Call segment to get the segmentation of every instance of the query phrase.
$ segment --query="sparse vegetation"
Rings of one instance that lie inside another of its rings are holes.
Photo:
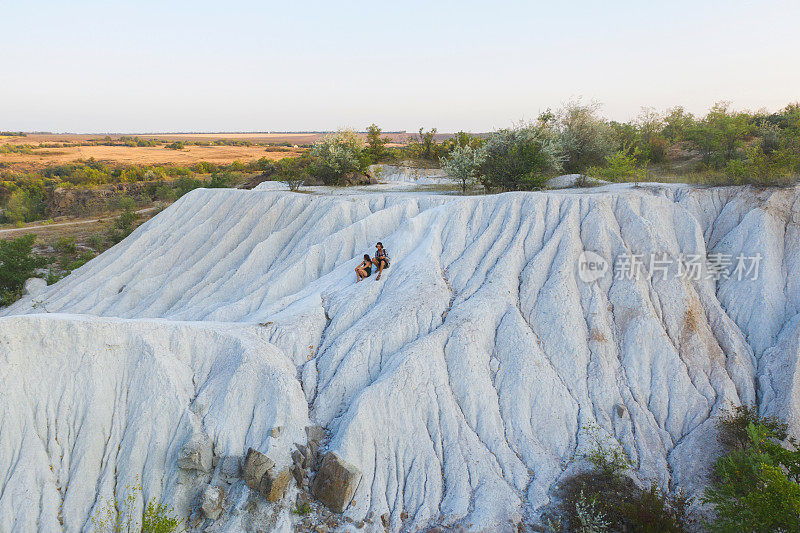
[[[92,519],[93,530],[99,533],[177,533],[186,529],[182,520],[175,516],[173,510],[164,504],[151,500],[147,503],[140,519],[135,516],[134,505],[141,494],[141,486],[137,485],[128,488],[127,494],[121,509],[116,500],[105,505]]]
[[[680,493],[666,494],[654,484],[647,489],[640,488],[625,472],[632,467],[632,462],[622,447],[610,437],[602,437],[599,428],[592,426],[585,429],[590,440],[590,450],[582,457],[589,461],[593,468],[564,480],[557,489],[560,502],[556,510],[563,522],[554,529],[568,531],[631,531],[652,533],[689,531],[693,521],[689,513],[690,499]]]

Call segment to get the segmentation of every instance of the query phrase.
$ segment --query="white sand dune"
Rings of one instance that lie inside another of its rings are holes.
[[[436,523],[476,530],[511,530],[520,519],[532,520],[549,500],[554,483],[581,465],[572,459],[589,443],[584,427],[595,425],[625,448],[637,466],[636,476],[669,489],[701,490],[715,452],[714,418],[723,408],[759,400],[763,412],[789,418],[794,432],[800,428],[798,361],[800,354],[800,196],[796,188],[763,192],[737,188],[698,189],[680,186],[638,188],[610,186],[578,191],[463,197],[380,192],[331,196],[264,190],[196,190],[138,228],[130,237],[39,295],[0,311],[0,460],[0,531],[76,531],[89,526],[103,499],[124,498],[126,486],[138,479],[143,486],[141,502],[154,496],[187,515],[206,484],[225,484],[227,512],[213,530],[288,529],[294,500],[292,492],[280,503],[248,506],[248,489],[220,473],[226,456],[242,456],[250,445],[288,464],[292,442],[304,442],[303,427],[310,422],[324,425],[332,436],[327,446],[364,472],[354,500],[345,513],[356,521],[389,513],[392,529],[420,529]],[[586,249],[614,262],[630,254],[660,254],[669,259],[695,255],[761,256],[757,279],[690,279],[677,277],[674,262],[665,276],[582,281],[575,266]],[[185,441],[206,434],[220,460],[209,475],[179,470],[176,459]],[[354,266],[381,240],[393,259],[383,278],[355,284]],[[278,438],[271,437],[270,428],[285,427]]]

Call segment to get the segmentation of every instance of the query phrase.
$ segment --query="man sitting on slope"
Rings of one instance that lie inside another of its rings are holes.
[[[375,257],[372,259],[372,263],[378,268],[378,273],[376,279],[376,281],[380,279],[383,269],[389,267],[389,257],[381,242],[377,242],[376,247],[377,249]]]

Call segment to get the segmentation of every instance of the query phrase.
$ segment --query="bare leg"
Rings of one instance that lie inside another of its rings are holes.
[[[378,267],[378,273],[375,281],[380,280],[381,274],[384,267],[385,262],[384,261],[380,261]]]

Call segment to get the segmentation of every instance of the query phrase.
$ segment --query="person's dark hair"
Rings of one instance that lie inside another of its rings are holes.
[[[379,245],[382,247],[383,247],[383,246],[382,242],[377,242],[376,246]]]
[[[364,254],[364,256],[363,256],[365,260],[370,261],[370,256],[368,254]]]

